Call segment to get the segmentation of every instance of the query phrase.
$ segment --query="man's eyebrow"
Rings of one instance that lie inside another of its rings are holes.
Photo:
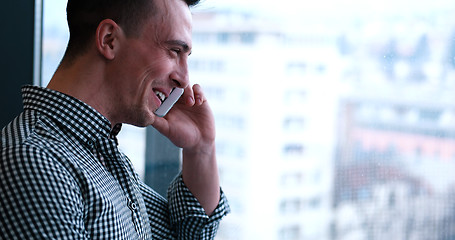
[[[187,43],[183,41],[179,40],[169,40],[165,42],[170,45],[177,45],[181,47],[182,47],[183,51],[186,52],[190,52],[191,50]]]

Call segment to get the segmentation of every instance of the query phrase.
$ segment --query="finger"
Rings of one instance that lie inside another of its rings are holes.
[[[181,98],[180,99],[185,105],[189,106],[193,106],[195,103],[195,99],[194,95],[193,90],[189,84],[184,90],[184,92]]]
[[[193,87],[194,94],[195,100],[195,104],[197,105],[201,105],[204,101],[205,103],[206,99],[201,86],[199,84],[195,84]]]
[[[169,130],[169,124],[166,118],[156,117],[153,123],[151,125],[157,130],[164,135],[166,135]]]

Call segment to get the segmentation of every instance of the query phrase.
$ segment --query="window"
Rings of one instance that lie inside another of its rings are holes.
[[[286,144],[284,147],[283,152],[285,156],[301,157],[302,156],[304,152],[304,148],[303,144],[295,143],[289,143],[291,144]]]
[[[286,199],[282,201],[280,205],[280,212],[283,214],[298,214],[301,210],[302,204],[300,199]]]
[[[250,44],[250,45],[254,44],[255,40],[255,33],[251,32],[244,32],[240,34],[241,43],[246,44]]]
[[[299,172],[285,172],[281,177],[281,187],[284,188],[300,186],[303,182],[303,173]]]
[[[305,73],[307,68],[307,64],[304,62],[291,62],[287,64],[286,69],[287,67],[286,72],[288,72],[289,74],[296,75],[301,75]]]
[[[231,33],[222,32],[218,33],[218,42],[221,44],[227,44],[230,40],[230,38],[233,37],[229,34]]]
[[[298,117],[290,116],[285,119],[283,124],[284,126],[284,130],[289,131],[295,131],[299,132],[303,130],[305,126],[305,119],[302,118],[304,117]]]
[[[302,106],[308,98],[306,90],[302,89],[297,89],[293,88],[295,89],[290,89],[286,90],[284,97],[284,100],[285,104],[293,106]]]
[[[201,5],[193,10],[193,52],[189,60],[191,81],[202,84],[213,109],[217,123],[217,148],[222,187],[231,203],[233,211],[221,224],[216,240],[249,239],[277,240],[282,239],[317,240],[382,239],[455,239],[455,233],[455,51],[455,2],[451,0],[420,1],[400,0],[376,2],[356,0],[348,1],[327,0],[321,1],[236,1],[201,1]],[[65,0],[44,0],[43,85],[57,67],[68,38],[65,20]],[[120,143],[141,176],[145,177],[145,134],[143,130],[127,127],[120,137]],[[283,193],[293,192],[296,196],[287,196]]]
[[[224,65],[222,61],[220,60],[212,59],[214,60],[208,59],[195,60],[193,59],[190,63],[189,69],[195,71],[211,72],[218,73],[224,71]]]
[[[300,227],[298,226],[287,226],[289,227],[285,227],[279,231],[279,239],[282,240],[296,240],[300,239]]]

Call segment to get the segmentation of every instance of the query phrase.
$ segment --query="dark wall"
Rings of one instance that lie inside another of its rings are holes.
[[[33,83],[33,66],[34,44],[34,35],[35,1],[31,0],[16,0],[2,2],[0,9],[0,81],[1,85],[0,90],[0,129],[2,128],[18,114],[22,111],[22,100],[20,90],[22,85]]]

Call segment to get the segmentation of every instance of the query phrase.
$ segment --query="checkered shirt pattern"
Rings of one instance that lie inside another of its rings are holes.
[[[230,211],[225,195],[221,190],[219,205],[211,216],[207,216],[198,201],[184,184],[180,173],[168,188],[168,200],[162,197],[142,182],[134,171],[130,160],[118,150],[116,136],[122,125],[111,128],[110,122],[98,112],[86,104],[74,98],[52,90],[35,86],[23,86],[24,111],[8,125],[2,129],[0,143],[0,239],[107,239],[111,240],[130,239],[214,239],[221,218]]]

